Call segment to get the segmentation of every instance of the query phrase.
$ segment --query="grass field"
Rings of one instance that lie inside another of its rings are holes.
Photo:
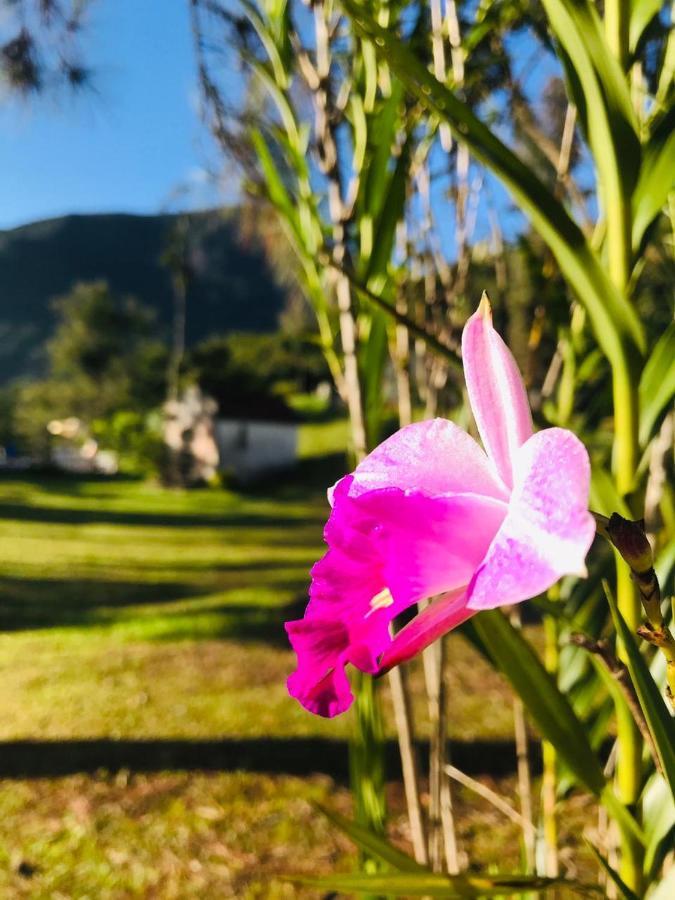
[[[0,669],[0,773],[7,776],[0,788],[0,897],[290,897],[312,895],[279,879],[281,873],[328,871],[353,864],[353,851],[310,805],[317,799],[348,812],[350,802],[343,781],[350,714],[329,722],[309,715],[286,695],[285,679],[294,662],[283,635],[283,620],[303,612],[309,567],[321,552],[321,532],[326,513],[325,487],[341,472],[344,431],[341,424],[314,426],[303,435],[304,462],[296,475],[244,495],[224,490],[168,491],[148,483],[59,478],[13,478],[0,481]],[[450,637],[450,685],[454,736],[462,739],[467,763],[481,766],[476,741],[509,741],[512,733],[511,707],[503,684],[459,635]],[[485,865],[505,858],[497,837],[510,837],[512,863],[518,862],[512,830],[483,803],[459,792],[460,830],[468,847]],[[392,785],[393,833],[406,843],[399,790]],[[423,718],[419,668],[412,668],[419,715]],[[482,753],[512,753],[498,744],[484,744]],[[386,731],[393,737],[389,707]]]

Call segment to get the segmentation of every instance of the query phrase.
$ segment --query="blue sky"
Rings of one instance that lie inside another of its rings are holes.
[[[179,207],[209,205],[217,200],[214,188],[203,182],[203,171],[214,151],[197,114],[195,67],[188,24],[187,0],[98,0],[92,6],[84,38],[84,59],[94,67],[94,90],[72,95],[62,92],[24,102],[15,100],[0,104],[0,198],[0,229],[69,212],[114,211],[151,212]]]
[[[188,0],[94,0],[83,36],[84,60],[93,67],[93,89],[82,93],[54,92],[25,101],[0,99],[0,229],[71,212],[132,212],[147,213],[191,207],[198,208],[236,200],[239,191],[234,171],[219,192],[205,171],[220,169],[219,155],[199,118],[195,64],[189,24]],[[531,38],[516,38],[515,57],[527,60],[528,72],[524,88],[536,90],[555,69],[549,58],[532,67]],[[522,229],[525,220],[514,208],[505,190],[492,178],[492,197],[508,238]],[[443,241],[451,256],[454,252],[454,217],[444,198],[444,185],[440,184],[435,201]],[[485,198],[481,199],[475,236],[476,240],[488,236]],[[229,61],[228,77],[234,86],[238,80],[236,60]]]

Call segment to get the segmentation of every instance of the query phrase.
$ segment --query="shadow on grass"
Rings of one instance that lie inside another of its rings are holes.
[[[78,627],[137,623],[142,629],[144,622],[161,617],[160,639],[223,638],[287,646],[283,622],[302,616],[307,600],[305,579],[275,579],[272,585],[280,590],[298,592],[293,603],[274,606],[222,602],[203,607],[197,602],[191,607],[190,603],[213,592],[213,587],[198,588],[194,584],[176,582],[162,583],[95,580],[75,580],[11,578],[0,578],[0,632],[47,629],[55,627]],[[152,607],[141,615],[125,613],[126,607]],[[181,609],[166,609],[167,604],[184,601]],[[241,566],[242,575],[246,575],[256,567]],[[282,575],[285,569],[276,566]]]
[[[249,512],[225,511],[221,513],[147,513],[98,509],[56,508],[28,504],[0,502],[0,519],[41,523],[85,525],[102,524],[172,528],[206,527],[289,529],[288,527],[319,526],[326,518],[321,514],[284,519],[278,515]]]
[[[160,605],[197,597],[209,593],[211,589],[200,590],[190,583],[163,583],[111,581],[91,579],[84,580],[34,579],[1,577],[0,582],[0,631],[14,631],[55,627],[99,624],[110,619],[110,608],[122,609],[127,606]]]
[[[300,737],[296,738],[230,739],[195,740],[181,739],[118,740],[104,739],[49,741],[23,740],[0,742],[0,777],[13,778],[57,777],[80,773],[127,770],[144,773],[172,770],[195,771],[245,771],[303,776],[316,773],[327,774],[339,782],[347,784],[349,776],[349,757],[347,741]],[[468,774],[510,775],[516,770],[516,753],[513,743],[508,741],[478,741],[464,742],[452,740],[452,762]],[[401,779],[398,743],[390,739],[385,745],[387,778]],[[541,773],[540,751],[533,741],[530,745],[530,756],[535,774]],[[428,759],[428,747],[420,741],[417,746],[421,762]]]

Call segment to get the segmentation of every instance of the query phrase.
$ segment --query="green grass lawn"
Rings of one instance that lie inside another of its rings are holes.
[[[322,551],[321,533],[327,510],[325,489],[343,470],[344,423],[308,426],[302,436],[303,463],[299,472],[244,494],[226,490],[169,491],[141,481],[58,478],[6,478],[0,482],[0,751],[20,769],[22,748],[12,749],[16,741],[46,742],[37,749],[42,777],[5,780],[0,787],[0,895],[42,897],[294,897],[306,894],[278,879],[279,872],[328,871],[351,864],[351,850],[315,812],[309,801],[320,799],[348,811],[348,792],[323,774],[325,760],[308,754],[312,739],[345,742],[352,725],[350,713],[330,722],[308,715],[286,695],[285,680],[294,663],[283,633],[283,619],[302,615],[310,566]],[[454,735],[464,740],[511,738],[511,707],[503,684],[460,636],[451,636],[449,673]],[[116,768],[108,739],[120,744],[146,740],[148,759],[163,746],[188,747],[196,741],[226,741],[247,771],[104,772]],[[77,741],[95,775],[80,774],[70,762]],[[406,841],[399,794],[394,790],[394,833]],[[420,718],[424,711],[419,667],[411,667]],[[481,840],[473,818],[461,824],[472,846]],[[498,849],[486,845],[483,863],[500,858]],[[394,735],[384,684],[387,732]],[[509,827],[492,820],[493,831]],[[292,760],[294,776],[283,769]]]

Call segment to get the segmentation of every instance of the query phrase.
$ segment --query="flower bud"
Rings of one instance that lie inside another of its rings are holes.
[[[653,566],[653,556],[651,547],[645,533],[643,520],[633,521],[624,518],[616,513],[612,513],[607,526],[607,531],[612,542],[622,557],[628,564],[633,571],[639,575],[649,572]]]
[[[653,553],[645,532],[643,520],[633,521],[626,519],[614,512],[605,527],[611,541],[631,569],[632,577],[638,588],[641,601],[652,630],[658,635],[663,630],[663,618],[661,608],[661,596],[659,583],[653,567]]]

